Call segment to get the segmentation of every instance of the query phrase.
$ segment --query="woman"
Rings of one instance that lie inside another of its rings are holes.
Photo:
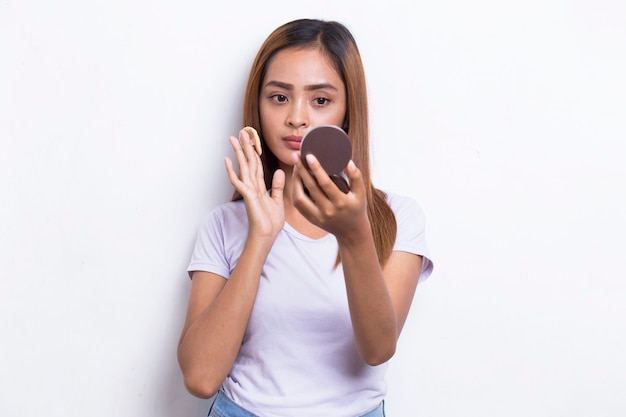
[[[247,131],[240,131],[239,138],[229,137],[239,169],[226,157],[225,168],[236,191],[232,201],[214,209],[201,227],[188,270],[193,280],[187,315],[179,345],[178,356],[186,387],[195,396],[207,398],[218,394],[209,416],[382,416],[386,389],[384,378],[386,363],[393,355],[419,279],[429,275],[433,266],[427,257],[422,211],[412,199],[385,194],[373,187],[369,172],[368,114],[364,72],[356,43],[348,30],[340,23],[306,19],[290,22],[276,29],[263,44],[252,66],[245,95],[244,123],[260,132],[263,154],[256,154]],[[299,154],[300,140],[309,129],[322,123],[342,127],[352,140],[353,158],[344,170],[352,188],[346,195],[337,188],[312,154],[306,157],[310,171],[304,167]]]

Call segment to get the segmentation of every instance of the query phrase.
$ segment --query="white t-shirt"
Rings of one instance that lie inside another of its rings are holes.
[[[366,364],[357,353],[348,307],[342,265],[334,269],[338,248],[334,235],[328,234],[317,240],[300,234],[287,223],[278,235],[264,265],[255,302],[239,354],[222,387],[228,396],[239,405],[263,417],[316,417],[325,416],[352,417],[376,407],[384,398],[386,391],[385,375],[387,364],[372,367]],[[224,203],[209,214],[200,229],[188,271],[207,271],[228,278],[238,261],[248,233],[248,221],[243,201]],[[424,257],[420,279],[425,280],[432,271],[424,234],[424,217],[421,208],[410,198],[388,194],[388,201],[396,217],[398,229],[394,250],[415,253]]]

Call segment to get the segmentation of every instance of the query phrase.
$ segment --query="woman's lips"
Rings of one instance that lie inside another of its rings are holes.
[[[302,140],[302,136],[299,136],[291,135],[284,138],[284,140],[289,148],[296,150],[299,150],[301,145]]]

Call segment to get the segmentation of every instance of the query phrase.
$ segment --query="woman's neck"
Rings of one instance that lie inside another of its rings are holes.
[[[317,239],[325,236],[328,232],[315,225],[306,219],[298,210],[294,205],[292,192],[293,188],[293,168],[290,166],[282,168],[285,172],[285,187],[283,195],[285,214],[285,220],[289,225],[300,233],[310,238]]]

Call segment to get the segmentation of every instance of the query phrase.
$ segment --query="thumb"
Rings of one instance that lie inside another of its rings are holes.
[[[271,198],[277,202],[281,202],[282,204],[285,184],[285,173],[282,169],[277,169],[273,175],[272,181]]]

